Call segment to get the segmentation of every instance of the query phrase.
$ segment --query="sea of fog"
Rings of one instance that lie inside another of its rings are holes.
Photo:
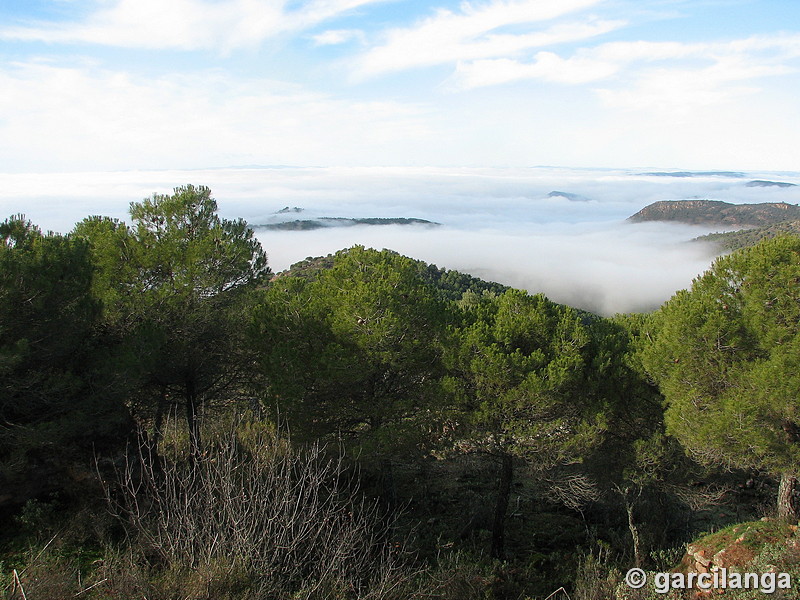
[[[551,299],[604,314],[654,309],[710,265],[714,251],[707,245],[690,241],[711,229],[663,223],[631,224],[625,219],[654,201],[703,198],[734,202],[800,202],[800,187],[747,187],[754,180],[800,183],[800,173],[666,173],[657,169],[603,170],[552,168],[332,168],[250,167],[188,170],[21,174],[0,174],[0,211],[6,216],[22,213],[44,230],[67,232],[83,217],[96,214],[126,219],[129,203],[188,183],[210,186],[224,218],[242,217],[254,226],[282,219],[311,219],[319,217],[402,217],[424,219],[442,224],[436,227],[402,225],[338,227],[307,231],[257,231],[275,272],[307,257],[323,255],[357,244],[378,248],[390,248],[408,256],[534,292],[545,292]],[[284,207],[301,208],[303,212],[276,215]]]

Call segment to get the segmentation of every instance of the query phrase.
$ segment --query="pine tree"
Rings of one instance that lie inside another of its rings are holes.
[[[718,259],[707,272],[695,280],[690,290],[679,292],[658,311],[654,318],[654,341],[644,352],[645,365],[660,387],[668,403],[665,419],[668,430],[699,460],[710,465],[763,470],[780,479],[778,510],[779,516],[797,519],[794,495],[800,458],[800,338],[800,237],[782,236]]]

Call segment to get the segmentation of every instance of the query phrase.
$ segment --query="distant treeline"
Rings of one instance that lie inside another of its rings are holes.
[[[753,246],[765,239],[787,234],[800,235],[800,221],[783,221],[772,225],[750,229],[746,229],[730,232],[712,233],[696,238],[697,241],[710,242],[716,244],[722,251],[733,251]]]

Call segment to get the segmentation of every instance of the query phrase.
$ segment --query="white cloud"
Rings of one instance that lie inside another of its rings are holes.
[[[780,64],[786,61],[800,57],[800,34],[791,35],[757,36],[721,42],[697,42],[693,43],[671,42],[651,42],[643,41],[606,43],[593,48],[580,49],[578,54],[593,56],[600,59],[624,63],[690,59],[711,62],[734,58],[770,65]]]
[[[627,71],[620,85],[599,89],[598,93],[607,106],[629,110],[646,111],[655,116],[667,113],[674,117],[684,116],[701,107],[714,107],[759,92],[760,88],[756,81],[761,78],[785,75],[797,71],[796,61],[800,56],[800,36],[767,38],[756,37],[722,43],[697,43],[693,44],[663,43],[615,43],[597,48],[595,54],[599,57],[626,65]]]
[[[701,107],[712,107],[757,92],[758,88],[751,86],[729,85],[733,80],[720,75],[714,67],[694,70],[662,68],[650,70],[640,75],[633,86],[614,89],[597,89],[598,96],[610,107],[646,112],[654,116],[668,113],[674,116],[688,116]]]
[[[306,232],[263,232],[258,236],[270,256],[274,269],[284,269],[308,256],[325,255],[357,243],[376,248],[389,248],[412,257],[535,293],[542,292],[555,301],[608,315],[623,312],[654,310],[677,290],[688,286],[711,263],[711,250],[705,245],[684,243],[704,231],[661,224],[634,226],[607,223],[588,226],[561,223],[544,228],[530,225],[522,232],[461,230],[448,227],[432,230],[400,227],[344,228]]]
[[[0,161],[6,169],[52,170],[66,168],[148,168],[215,166],[238,164],[288,164],[351,163],[366,159],[397,161],[430,136],[424,109],[419,105],[388,101],[359,102],[306,91],[300,87],[262,79],[237,80],[215,71],[153,79],[140,78],[125,72],[108,71],[88,66],[73,67],[36,63],[26,63],[0,68]]]
[[[457,86],[465,89],[485,86],[496,85],[524,79],[541,79],[554,82],[570,84],[580,84],[607,78],[619,71],[619,66],[611,62],[601,61],[578,57],[563,59],[554,53],[542,51],[536,54],[532,63],[526,63],[511,59],[499,59],[481,60],[459,63],[454,76]]]
[[[104,2],[82,22],[66,23],[42,23],[26,26],[0,28],[0,39],[54,42],[80,42],[114,46],[145,48],[175,48],[184,50],[215,49],[226,52],[236,48],[255,45],[267,38],[285,32],[308,28],[342,13],[363,5],[383,0],[312,0],[292,9],[288,0],[227,0],[222,2],[205,0],[116,0],[110,3]]]
[[[362,42],[366,42],[366,36],[362,30],[347,29],[345,30],[328,30],[311,37],[317,46],[336,45],[343,44],[355,40]]]
[[[495,0],[479,5],[464,3],[458,13],[441,9],[434,15],[412,27],[388,30],[384,43],[371,49],[357,59],[356,76],[363,77],[417,67],[483,58],[502,57],[528,49],[562,42],[579,40],[605,33],[623,25],[621,21],[598,20],[591,17],[572,23],[557,23],[544,30],[519,33],[505,33],[499,30],[512,26],[526,26],[552,20],[598,4],[604,0]]]
[[[758,92],[757,79],[789,74],[797,71],[796,61],[800,56],[800,36],[778,36],[769,38],[754,37],[726,42],[706,43],[652,42],[641,41],[608,43],[579,49],[571,56],[565,58],[553,52],[539,52],[529,61],[505,58],[459,62],[453,77],[455,87],[465,89],[494,85],[523,80],[540,80],[575,85],[604,81],[595,91],[607,107],[645,112],[652,116],[667,115],[673,118],[688,115],[698,108],[719,105]]]

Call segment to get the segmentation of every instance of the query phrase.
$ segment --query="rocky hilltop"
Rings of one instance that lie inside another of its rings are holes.
[[[676,222],[697,225],[713,225],[734,228],[747,228],[762,227],[785,221],[800,219],[800,206],[783,202],[777,203],[735,204],[713,200],[678,200],[674,201],[659,201],[649,205],[630,217],[628,221],[635,222],[660,221]]]

